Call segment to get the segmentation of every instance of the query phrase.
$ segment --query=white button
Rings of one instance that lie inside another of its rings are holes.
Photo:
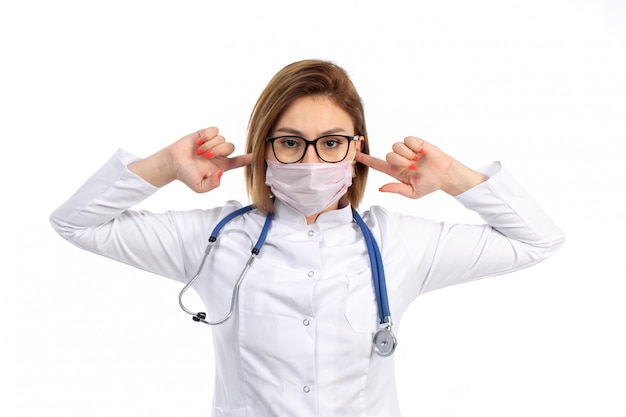
[[[307,236],[312,236],[314,235],[314,231],[313,230],[309,230],[307,234],[309,235]]]
[[[308,277],[313,277],[315,273],[314,271],[310,271],[307,273]]]
[[[305,326],[309,326],[310,325],[310,321],[308,319],[304,319],[303,321],[303,325]]]
[[[309,393],[310,392],[310,388],[308,386],[304,386],[303,389],[303,390],[305,393]]]

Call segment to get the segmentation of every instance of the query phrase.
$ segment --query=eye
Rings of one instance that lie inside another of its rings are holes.
[[[298,138],[292,137],[285,137],[280,139],[280,145],[285,148],[296,148],[300,146],[301,146],[301,142]]]
[[[333,136],[331,137],[327,137],[323,139],[323,147],[327,149],[331,149],[336,148],[342,145],[346,140],[346,139],[340,136]]]

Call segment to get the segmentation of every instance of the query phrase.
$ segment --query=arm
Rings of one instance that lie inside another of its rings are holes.
[[[429,248],[428,269],[420,292],[430,291],[442,287],[508,273],[535,265],[551,256],[560,248],[564,241],[563,233],[546,214],[536,202],[505,168],[498,163],[492,163],[480,171],[490,178],[455,197],[458,202],[480,215],[486,224],[480,225],[470,225],[443,223],[437,224],[439,235],[435,243]]]
[[[407,258],[416,261],[410,269],[417,272],[420,280],[405,283],[413,289],[408,292],[415,296],[419,293],[477,279],[506,273],[533,265],[553,254],[563,243],[563,234],[531,197],[500,164],[492,164],[485,170],[480,172],[471,170],[433,146],[420,139],[409,137],[401,144],[395,144],[386,161],[361,154],[357,154],[357,160],[394,177],[400,182],[387,184],[380,188],[384,192],[395,192],[410,198],[418,198],[436,190],[442,190],[453,196],[467,208],[478,213],[488,224],[480,225],[466,225],[431,222],[412,216],[395,214],[384,230],[412,230],[400,235],[403,244],[395,249],[409,251]],[[403,240],[415,236],[431,237],[418,242]]]
[[[197,192],[209,191],[219,185],[220,171],[237,167],[249,159],[246,155],[233,158],[227,157],[234,148],[221,137],[217,137],[217,129],[209,129],[185,137],[148,158],[141,160],[121,150],[101,168],[69,199],[52,213],[50,220],[54,229],[64,238],[79,247],[161,275],[181,279],[184,268],[181,250],[183,243],[180,238],[181,230],[184,235],[207,232],[201,227],[202,222],[211,220],[204,211],[185,212],[184,221],[179,213],[152,214],[146,211],[134,211],[129,209],[156,192],[158,188],[178,178]],[[204,153],[212,149],[213,158],[205,158]],[[206,132],[212,133],[211,139],[207,139]]]

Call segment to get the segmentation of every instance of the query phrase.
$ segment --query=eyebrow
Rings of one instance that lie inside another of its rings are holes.
[[[304,136],[304,134],[300,131],[299,130],[287,127],[282,127],[276,130],[276,132],[278,132],[287,133],[300,136]],[[345,132],[346,131],[342,128],[337,127],[329,130],[327,130],[321,133],[321,136],[332,134]]]

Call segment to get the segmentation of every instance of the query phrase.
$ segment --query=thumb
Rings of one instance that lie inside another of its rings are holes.
[[[210,175],[209,180],[210,182],[212,187],[210,188],[213,189],[219,187],[221,183],[221,178],[224,172],[224,170],[220,170],[215,173],[215,175]]]
[[[379,190],[381,192],[394,193],[402,195],[406,197],[412,197],[412,191],[410,186],[406,184],[400,183],[389,183],[380,187]]]
[[[196,184],[193,188],[195,192],[200,193],[204,193],[212,190],[220,186],[221,182],[221,178],[225,170],[220,170],[207,176],[201,179],[199,183]]]

